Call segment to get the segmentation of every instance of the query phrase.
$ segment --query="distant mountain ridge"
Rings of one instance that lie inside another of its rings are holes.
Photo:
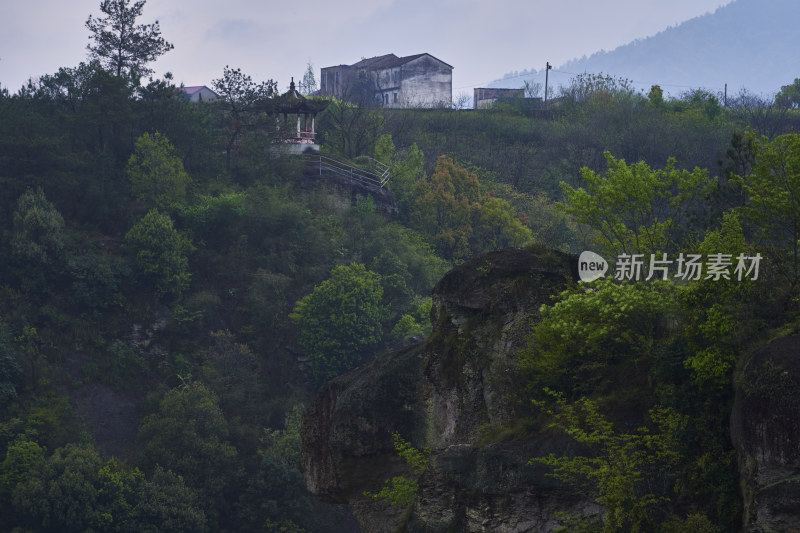
[[[800,76],[800,0],[735,0],[711,13],[694,18],[649,37],[639,39],[610,51],[597,52],[588,57],[571,60],[550,72],[550,87],[566,84],[573,75],[580,73],[603,73],[632,80],[637,88],[646,90],[656,83],[672,95],[700,87],[713,92],[722,92],[726,84],[729,96],[744,88],[749,92],[771,95]],[[490,87],[521,87],[525,81],[544,83],[544,70],[505,76],[491,83]]]

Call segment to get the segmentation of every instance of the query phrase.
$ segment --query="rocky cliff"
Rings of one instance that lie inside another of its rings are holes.
[[[567,452],[572,442],[555,432],[516,433],[512,423],[526,400],[512,393],[519,390],[515,356],[538,313],[539,306],[577,277],[577,259],[558,252],[509,249],[480,256],[448,273],[433,290],[433,333],[426,341],[378,357],[369,363],[324,385],[307,414],[302,429],[302,465],[309,490],[329,501],[349,503],[365,532],[396,531],[552,531],[556,525],[555,511],[590,514],[598,511],[595,505],[545,474],[545,467],[526,465],[532,456]],[[394,451],[391,434],[396,431],[419,448],[428,447],[432,450],[414,505],[405,510],[364,497],[364,491],[378,491],[386,479],[411,472]]]
[[[738,452],[744,510],[744,530],[753,532],[784,531],[800,531],[800,418],[800,336],[791,336],[777,339],[755,351],[743,373],[736,395],[732,419],[731,435]]]

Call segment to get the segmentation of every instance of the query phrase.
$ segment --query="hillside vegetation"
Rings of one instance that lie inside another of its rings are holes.
[[[759,284],[730,280],[653,284],[599,282],[593,290],[571,287],[541,313],[544,319],[530,331],[532,345],[513,356],[519,376],[517,394],[527,406],[554,397],[554,424],[570,429],[579,415],[607,427],[595,410],[614,405],[615,385],[583,378],[597,367],[618,365],[629,384],[666,408],[646,419],[665,431],[687,422],[687,438],[703,449],[682,456],[691,479],[670,513],[689,510],[721,529],[737,526],[741,513],[727,422],[736,367],[753,344],[797,329],[800,150],[797,109],[765,105],[724,108],[714,96],[699,91],[681,99],[637,95],[618,80],[595,77],[576,78],[573,94],[546,112],[508,104],[483,112],[369,109],[333,101],[318,121],[324,151],[356,161],[368,155],[390,166],[394,204],[387,214],[373,198],[310,176],[301,160],[275,155],[275,117],[267,114],[275,88],[227,68],[218,81],[227,98],[214,103],[189,104],[168,77],[142,85],[93,61],[41,77],[14,95],[0,91],[0,529],[6,531],[349,531],[354,527],[348,510],[316,501],[305,489],[299,467],[299,427],[304,408],[324,381],[359,367],[385,349],[431,333],[431,289],[450,268],[491,250],[525,245],[577,253],[588,247],[611,259],[617,254],[739,254],[762,256]],[[625,502],[597,497],[607,509],[634,510],[604,523],[607,531],[654,523],[655,501],[632,480]],[[607,454],[622,454],[625,433],[603,441]],[[547,461],[570,477],[576,466],[553,457]]]

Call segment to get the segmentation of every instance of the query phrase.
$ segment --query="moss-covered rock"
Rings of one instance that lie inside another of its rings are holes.
[[[518,419],[524,402],[515,395],[522,389],[515,359],[532,322],[538,319],[539,307],[577,277],[577,259],[557,252],[508,249],[480,256],[449,272],[434,288],[432,313],[433,332],[426,342],[381,355],[373,361],[324,385],[305,417],[302,433],[302,464],[309,490],[330,501],[349,503],[365,531],[552,531],[557,525],[556,512],[597,513],[597,505],[548,476],[544,467],[526,465],[531,456],[567,452],[571,442],[566,436],[549,431],[532,432],[515,431],[509,439],[488,440],[486,428],[501,427]],[[409,509],[398,509],[363,496],[364,491],[376,491],[392,476],[409,475],[410,469],[397,455],[392,444],[392,432],[398,432],[415,446],[432,448],[428,469],[421,477],[418,498]]]

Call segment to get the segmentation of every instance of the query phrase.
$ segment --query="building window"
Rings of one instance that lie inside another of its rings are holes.
[[[399,74],[397,70],[396,69],[393,73],[393,80],[396,84],[398,81],[398,74]]]
[[[335,80],[335,81],[338,86],[340,79],[340,72],[338,71],[336,71]]]
[[[398,94],[399,93],[395,92],[393,94],[393,102],[396,104],[398,101]]]

